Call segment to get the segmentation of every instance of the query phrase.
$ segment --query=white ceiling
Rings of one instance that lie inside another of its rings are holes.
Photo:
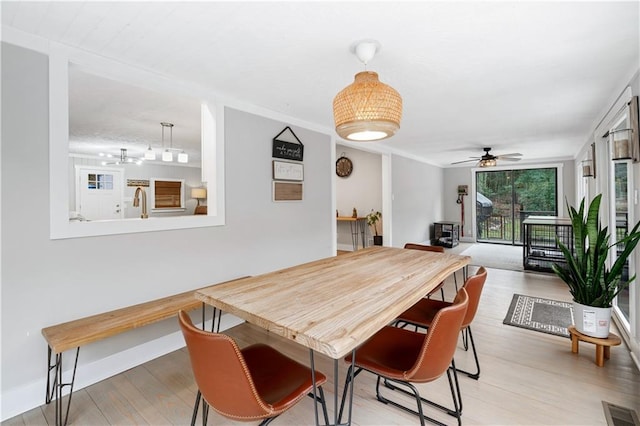
[[[332,129],[332,99],[338,91],[352,82],[354,74],[364,68],[349,51],[350,44],[365,37],[378,40],[383,48],[368,66],[380,74],[380,79],[400,92],[404,101],[404,113],[400,131],[388,140],[370,143],[409,153],[443,166],[482,153],[482,146],[493,146],[493,154],[520,152],[527,161],[573,157],[590,138],[590,132],[640,66],[640,1],[615,2],[295,2],[2,2],[2,24],[179,80],[192,82],[229,96]]]

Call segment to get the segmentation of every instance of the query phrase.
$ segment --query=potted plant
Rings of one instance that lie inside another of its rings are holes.
[[[374,212],[372,208],[371,212],[366,216],[367,224],[371,227],[373,227],[374,233],[373,240],[375,245],[382,246],[382,236],[378,235],[377,226],[378,221],[381,219],[381,212],[377,211]]]
[[[599,209],[602,196],[598,194],[591,202],[585,216],[585,202],[583,198],[578,211],[568,205],[569,215],[572,223],[574,243],[573,250],[566,246],[556,237],[557,242],[565,258],[566,265],[553,264],[552,269],[568,286],[574,302],[574,320],[576,329],[581,333],[594,337],[608,338],[612,304],[614,298],[634,280],[635,276],[625,280],[622,275],[626,262],[640,240],[639,221],[633,228],[628,235],[611,245],[607,227],[602,229],[599,218]],[[606,262],[611,248],[620,246],[621,250],[610,269]]]

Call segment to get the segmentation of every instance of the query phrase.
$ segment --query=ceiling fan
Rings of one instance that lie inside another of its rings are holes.
[[[513,161],[517,161],[521,160],[522,154],[518,153],[514,153],[498,155],[494,155],[490,154],[491,148],[487,147],[482,149],[486,152],[480,157],[470,157],[470,159],[451,163],[452,164],[457,164],[477,161],[479,167],[492,167],[497,165],[497,160]]]

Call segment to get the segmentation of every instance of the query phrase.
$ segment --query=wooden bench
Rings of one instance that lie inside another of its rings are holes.
[[[48,405],[55,397],[56,402],[55,419],[56,425],[66,425],[68,418],[80,347],[130,330],[154,323],[176,316],[180,310],[191,311],[202,306],[202,316],[203,328],[205,320],[204,303],[196,299],[194,294],[198,289],[115,310],[98,314],[48,327],[42,329],[42,333],[48,345],[48,357],[47,361],[48,369],[46,396],[45,400]],[[71,381],[64,383],[62,376],[62,356],[65,351],[76,348],[75,359]],[[69,397],[63,422],[62,409],[62,393],[65,386],[69,386]],[[55,362],[52,364],[52,354],[55,354]],[[214,308],[214,316],[217,314]]]
[[[572,353],[579,353],[579,341],[582,341],[595,344],[596,346],[596,357],[595,362],[599,367],[603,367],[605,359],[610,359],[610,347],[620,345],[621,341],[620,337],[611,332],[607,338],[597,338],[585,335],[576,330],[575,326],[571,325],[567,328],[571,336],[572,344]]]

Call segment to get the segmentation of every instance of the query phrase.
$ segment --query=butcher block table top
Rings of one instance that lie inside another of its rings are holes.
[[[212,286],[196,291],[196,298],[215,307],[335,359],[345,356],[415,303],[433,290],[449,275],[469,264],[470,257],[466,256],[375,246],[347,254],[319,260],[261,275]]]

